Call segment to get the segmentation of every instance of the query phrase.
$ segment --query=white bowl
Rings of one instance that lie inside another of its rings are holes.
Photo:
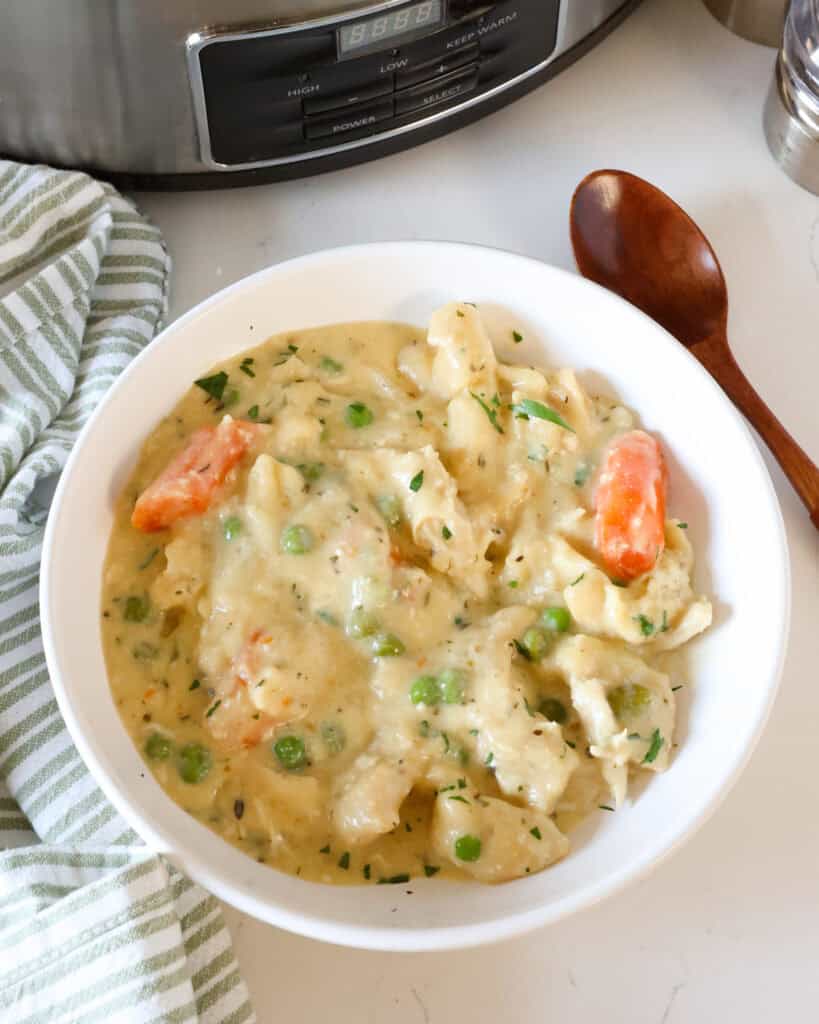
[[[783,659],[789,619],[789,568],[783,524],[771,482],[744,422],[701,366],[661,328],[626,302],[572,274],[505,252],[457,244],[412,242],[366,245],[317,253],[266,269],[220,292],[172,324],[128,367],[91,418],[68,461],[53,503],[43,552],[41,608],[46,655],[59,706],[80,752],[106,794],[145,841],[218,896],[248,913],[297,933],[350,946],[403,951],[464,947],[515,935],[590,905],[647,872],[703,823],[741,771],[762,729],[775,694]],[[414,878],[408,886],[331,887],[305,882],[258,864],[198,823],[163,794],[125,732],[109,692],[100,640],[100,582],[115,496],[128,476],[144,438],[193,380],[214,364],[281,331],[342,321],[393,320],[425,325],[432,310],[454,298],[479,302],[503,358],[579,368],[599,386],[603,379],[664,440],[670,456],[672,514],[688,521],[697,556],[697,584],[715,600],[715,624],[690,650],[690,687],[683,688],[677,750],[668,773],[651,778],[631,804],[616,814],[599,812],[573,835],[572,852],[563,862],[535,876],[494,887]],[[524,334],[524,344],[512,345],[512,326]]]

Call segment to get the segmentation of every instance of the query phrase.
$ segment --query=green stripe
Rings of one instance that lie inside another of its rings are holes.
[[[253,1015],[253,1010],[250,1002],[246,1000],[235,1012],[224,1018],[220,1018],[219,1024],[245,1024]]]
[[[37,617],[39,613],[38,606],[35,604],[29,607],[21,609],[16,612],[4,620],[0,620],[0,634],[5,633]]]
[[[60,251],[83,241],[88,236],[88,241],[93,243],[93,238],[87,235],[93,216],[105,205],[105,197],[99,196],[84,207],[68,217],[59,220],[41,235],[40,246],[50,243],[47,249],[40,248],[34,256],[20,263],[18,256],[0,264],[0,284],[14,276],[22,275],[45,262]],[[96,231],[102,230],[99,226],[95,226]]]
[[[204,1013],[236,987],[241,981],[241,976],[237,967],[216,985],[203,995],[196,994],[197,1009],[200,1015]]]
[[[104,266],[108,269],[118,267],[135,267],[142,266],[155,270],[160,273],[163,279],[166,277],[168,268],[166,262],[158,258],[146,254],[138,253],[133,253],[129,254],[107,254]]]
[[[217,918],[212,921],[205,924],[196,931],[185,935],[185,948],[189,955],[215,935],[222,929],[222,923],[221,918]]]
[[[187,980],[187,967],[183,966],[176,971],[159,977],[135,990],[131,991],[99,1008],[92,1011],[86,1010],[81,1017],[82,1024],[95,1024],[99,1021],[109,1021],[112,1014],[117,1014],[126,1009],[135,1007],[147,1000],[153,999],[165,992],[169,992],[185,984]],[[166,1015],[165,1019],[170,1021],[174,1019]],[[49,1020],[42,1024],[50,1024]],[[186,1019],[184,1014],[181,1019]]]
[[[192,1001],[170,1012],[164,1012],[158,1017],[154,1017],[148,1024],[185,1024],[189,1021],[200,1021],[196,1009],[195,1005]],[[219,1024],[227,1024],[227,1021],[220,1021]]]
[[[104,826],[117,817],[117,813],[114,807],[106,803],[102,810],[93,818],[80,828],[72,832],[67,833],[62,841],[68,844],[79,845],[104,828]]]
[[[87,777],[88,771],[84,763],[77,757],[78,762],[70,771],[63,775],[34,801],[25,807],[25,812],[32,821],[36,823],[38,816],[52,803],[75,785]],[[69,748],[67,752],[73,752],[73,748]]]
[[[204,918],[218,909],[218,904],[213,897],[205,897],[199,905],[181,918],[180,924],[184,932],[188,932],[193,926],[197,924]]]
[[[65,726],[59,714],[45,728],[10,753],[8,757],[0,761],[0,771],[6,778],[34,753],[50,740],[64,732]]]
[[[178,947],[170,948],[113,973],[104,971],[105,960],[127,946],[144,941],[175,924],[175,916],[171,910],[143,921],[125,921],[131,926],[122,930],[116,916],[109,921],[97,924],[87,939],[80,938],[79,943],[68,948],[60,947],[49,951],[53,965],[38,966],[37,962],[23,966],[28,976],[24,975],[26,990],[33,992],[41,992],[60,983],[68,976],[99,960],[102,977],[94,984],[86,987],[70,997],[60,994],[59,1008],[61,1015],[76,1009],[105,993],[110,993],[131,981],[150,976],[182,960],[182,952]],[[15,1024],[28,1024],[39,1019],[39,1014],[18,1019]],[[142,907],[141,914],[154,913],[158,906]],[[156,903],[156,894],[149,899]]]
[[[74,268],[69,254],[65,254],[56,261],[55,266],[70,290],[79,299],[90,301],[86,293],[85,284]]]
[[[49,678],[47,670],[42,669],[31,677],[20,684],[12,690],[0,692],[0,712],[4,713],[9,711],[15,704],[36,692],[48,682]]]
[[[55,700],[50,699],[6,731],[0,734],[0,754],[7,752],[21,737],[25,735],[34,727],[40,725],[54,716],[60,714]]]
[[[95,903],[101,904],[105,896],[116,890],[126,886],[154,870],[155,866],[154,857],[130,866],[112,877],[77,890],[75,894],[41,914],[38,919],[25,922],[17,931],[11,930],[2,937],[2,944],[7,946],[16,945],[45,927],[52,927],[72,916],[78,915],[80,911]],[[156,904],[163,893],[152,893],[151,895],[135,901],[126,907],[119,916],[123,923],[135,919],[150,908],[151,901]],[[109,922],[110,928],[118,922],[116,917]],[[75,937],[77,942],[84,941],[81,933]],[[11,979],[7,977],[3,980],[8,985]],[[79,853],[74,853],[73,857],[81,857]]]
[[[40,634],[39,622],[36,622],[33,626],[21,633],[0,642],[0,656],[4,655],[38,638]]]
[[[100,789],[95,788],[76,803],[66,807],[65,811],[60,817],[56,819],[44,833],[43,837],[45,841],[50,843],[59,840],[67,845],[71,845],[68,838],[68,831],[71,825],[85,817],[90,811],[95,810],[105,801]],[[111,806],[106,804],[106,808]]]
[[[18,238],[27,232],[45,215],[71,199],[84,188],[95,183],[85,176],[71,174],[69,179],[60,189],[55,191],[55,187],[64,179],[62,174],[55,174],[51,177],[44,179],[40,185],[25,195],[12,207],[3,211],[1,222],[4,226],[6,238]],[[20,219],[22,212],[28,207],[32,207],[26,215],[25,219]]]
[[[204,967],[192,975],[191,979],[195,992],[200,993],[210,981],[224,969],[232,964],[233,958],[232,949],[228,947],[215,957]],[[190,947],[186,945],[186,949],[190,954]]]
[[[66,885],[61,885],[45,882],[34,882],[26,885],[0,901],[0,915],[8,912],[9,908],[20,902],[29,901],[40,901],[47,900],[51,902],[63,898],[75,890],[76,886]]]
[[[121,852],[95,851],[91,854],[75,850],[46,849],[34,848],[24,851],[16,851],[11,854],[0,854],[0,868],[11,871],[36,866],[101,869],[120,869],[126,867],[133,859],[133,855],[125,854]],[[137,865],[152,864],[153,858],[149,858],[147,862],[141,860]]]
[[[140,272],[136,271],[114,271],[101,273],[96,284],[100,287],[115,287],[125,285],[162,285],[163,277],[146,270]]]

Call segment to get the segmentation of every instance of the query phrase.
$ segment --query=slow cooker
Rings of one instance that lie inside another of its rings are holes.
[[[639,0],[390,0],[350,0],[3,0],[0,16],[0,154],[82,169],[140,187],[222,186],[310,174],[345,166],[427,141],[494,110],[538,85],[589,49],[633,8]]]

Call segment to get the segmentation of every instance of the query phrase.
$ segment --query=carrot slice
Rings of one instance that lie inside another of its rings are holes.
[[[667,471],[659,443],[644,431],[636,430],[617,438],[609,448],[602,466],[595,496],[596,515],[595,528],[595,543],[606,567],[613,577],[626,581],[632,580],[653,568],[664,546]]]
[[[253,424],[225,417],[218,426],[201,428],[192,435],[186,448],[174,458],[156,480],[147,487],[137,500],[131,518],[132,525],[143,532],[153,532],[166,528],[180,518],[204,513],[212,502],[217,491],[229,472],[240,460],[256,435],[257,427]]]

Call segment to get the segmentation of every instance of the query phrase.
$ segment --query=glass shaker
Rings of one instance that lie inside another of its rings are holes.
[[[764,119],[766,139],[773,155],[792,179],[805,188],[819,195],[819,0],[792,0],[786,19],[783,41],[777,61],[774,77],[765,106]]]

